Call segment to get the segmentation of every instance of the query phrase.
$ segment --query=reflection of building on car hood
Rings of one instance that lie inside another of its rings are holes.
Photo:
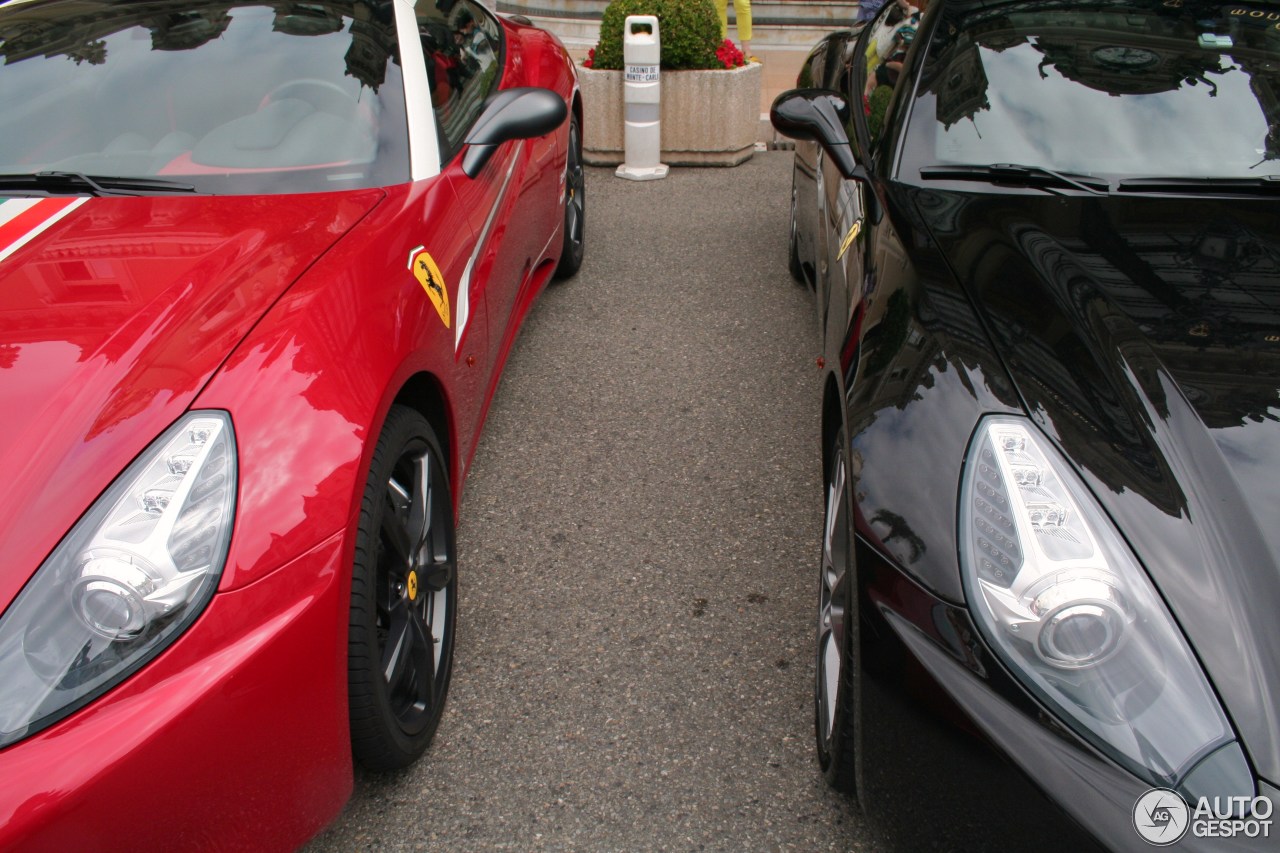
[[[405,111],[402,72],[388,61],[396,53],[389,9],[341,4],[281,4],[268,8],[227,4],[195,12],[178,4],[93,5],[69,19],[53,17],[44,4],[11,8],[0,26],[0,50],[13,91],[40,91],[41,98],[8,99],[0,116],[0,174],[50,170],[109,176],[186,176],[200,192],[305,191],[380,185],[399,180],[406,168],[402,135],[384,132]],[[84,71],[70,76],[40,58],[68,57]],[[220,63],[218,89],[210,90],[207,62]]]
[[[104,39],[117,32],[140,26],[150,30],[152,49],[162,51],[179,51],[195,49],[223,35],[234,18],[225,11],[181,11],[167,13],[117,6],[110,15],[99,12],[66,24],[60,21],[61,37],[56,51],[81,64],[102,65],[109,59]],[[353,11],[350,48],[347,53],[347,74],[375,91],[385,78],[386,64],[393,54],[393,43],[388,28],[390,8],[377,11],[365,4],[354,4],[363,14]],[[343,27],[342,19],[325,8],[307,4],[292,4],[277,8],[273,31],[295,36],[314,36],[340,32]],[[9,65],[34,56],[46,56],[50,36],[45,26],[15,16],[14,24],[0,34],[0,53]]]

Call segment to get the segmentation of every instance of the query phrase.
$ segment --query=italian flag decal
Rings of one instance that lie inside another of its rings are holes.
[[[0,263],[16,251],[88,200],[88,196],[65,198],[0,198]]]

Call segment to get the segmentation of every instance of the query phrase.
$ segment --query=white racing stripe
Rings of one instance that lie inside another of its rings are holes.
[[[0,263],[87,201],[89,197],[65,198],[14,198],[0,200]]]
[[[505,200],[514,171],[524,146],[524,140],[517,140],[513,148],[510,164],[484,226],[476,241],[475,248],[466,265],[457,292],[455,355],[458,353],[465,329],[469,320],[469,294],[474,268],[484,248],[498,212]]]

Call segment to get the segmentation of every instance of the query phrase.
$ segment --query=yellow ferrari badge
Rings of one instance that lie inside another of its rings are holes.
[[[418,590],[418,579],[415,571],[410,571],[407,580],[407,593],[410,601],[416,601]]]
[[[423,246],[419,246],[410,253],[409,267],[436,309],[445,327],[449,328],[451,324],[451,312],[448,292],[444,277],[433,259]]]
[[[858,219],[852,226],[842,242],[837,256],[837,260],[843,257],[853,242],[861,232],[863,219]]]

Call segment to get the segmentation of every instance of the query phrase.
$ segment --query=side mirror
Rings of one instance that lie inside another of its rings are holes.
[[[497,91],[488,98],[477,121],[464,141],[468,147],[462,160],[462,169],[468,177],[475,178],[499,146],[506,141],[542,136],[552,132],[562,124],[568,113],[567,105],[559,95],[547,89],[524,87]]]
[[[808,88],[785,91],[776,98],[770,110],[770,120],[775,129],[784,135],[795,139],[818,142],[845,179],[871,184],[869,173],[855,158],[846,128],[850,118],[849,103],[838,92],[822,89]],[[879,222],[881,215],[879,203],[873,190],[868,196],[872,221]]]
[[[793,89],[782,93],[775,100],[770,111],[771,124],[781,133],[795,139],[818,142],[832,159],[844,177],[853,179],[857,166],[845,127],[850,117],[849,103],[836,92],[823,89]]]

